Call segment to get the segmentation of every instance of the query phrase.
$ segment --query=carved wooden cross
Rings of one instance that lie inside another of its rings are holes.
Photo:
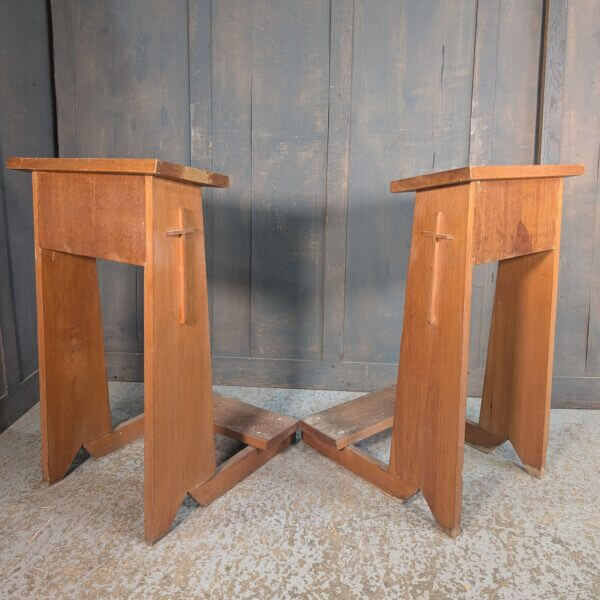
[[[448,234],[440,233],[443,214],[441,211],[436,213],[435,227],[434,231],[429,231],[425,230],[421,233],[425,236],[431,237],[434,241],[434,250],[432,266],[432,275],[428,322],[434,326],[437,322],[436,308],[437,302],[438,275],[439,249],[439,242],[445,240],[453,240],[455,236]]]
[[[188,268],[193,269],[193,264],[188,266],[188,260],[187,237],[192,234],[200,232],[200,229],[196,227],[188,227],[188,210],[179,206],[178,211],[178,229],[170,230],[166,232],[167,236],[179,237],[179,294],[180,324],[186,324],[190,317],[190,308],[188,305],[188,300],[189,296],[188,292],[189,278]]]

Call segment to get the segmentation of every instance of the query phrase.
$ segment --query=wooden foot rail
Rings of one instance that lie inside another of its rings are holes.
[[[303,429],[302,434],[303,441],[332,460],[345,467],[363,479],[385,492],[403,501],[415,494],[418,490],[407,485],[390,472],[387,465],[362,451],[353,445],[349,445],[340,450],[335,449],[331,444],[323,442],[321,438],[312,435],[309,430]]]
[[[281,438],[274,444],[263,450],[248,446],[241,450],[218,467],[215,476],[206,482],[195,487],[189,492],[193,499],[202,506],[206,506],[224,494],[267,462],[282,450],[289,446],[295,438],[295,430],[291,435],[288,431],[285,437]]]

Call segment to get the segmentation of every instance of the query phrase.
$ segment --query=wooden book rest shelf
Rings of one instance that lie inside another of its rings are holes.
[[[33,187],[43,475],[51,484],[64,476],[82,445],[94,458],[108,454],[143,435],[145,439],[145,538],[152,544],[168,532],[186,493],[205,506],[264,464],[294,439],[297,421],[212,392],[201,186],[228,187],[226,176],[150,159],[93,159],[9,158],[7,168],[32,171]],[[144,398],[145,414],[113,429],[111,423],[96,265],[96,257],[144,267]],[[249,445],[216,468],[214,437],[215,431]]]
[[[562,199],[562,178],[583,173],[583,165],[550,165],[546,166],[483,166],[458,169],[391,182],[391,192],[417,191],[412,236],[397,384],[308,417],[301,424],[303,440],[325,455],[390,494],[405,499],[421,490],[442,530],[454,537],[460,530],[464,441],[489,449],[510,440],[528,473],[540,477],[545,467],[552,375]],[[479,424],[465,422],[472,278],[472,265],[499,261],[492,321]],[[393,434],[389,466],[381,463],[352,445],[392,426]]]

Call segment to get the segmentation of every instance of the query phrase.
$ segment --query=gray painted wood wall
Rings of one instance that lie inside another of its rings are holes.
[[[556,350],[555,402],[564,406],[600,403],[600,332],[599,293],[600,229],[598,198],[599,81],[599,0],[443,0],[413,1],[383,0],[220,0],[97,2],[53,0],[59,143],[61,156],[156,156],[230,174],[231,189],[208,192],[205,202],[215,380],[220,383],[370,390],[394,380],[401,332],[404,290],[414,195],[389,195],[388,180],[462,165],[549,162],[585,162],[588,173],[566,185],[562,268]],[[110,377],[133,379],[142,378],[142,274],[134,267],[106,264],[100,270]],[[470,391],[481,390],[495,279],[495,266],[478,267],[474,279]]]
[[[231,176],[231,189],[206,192],[205,213],[215,382],[230,384],[370,390],[394,381],[398,356],[414,195],[389,195],[390,179],[470,164],[585,162],[587,174],[566,183],[553,400],[556,406],[600,406],[600,220],[598,175],[600,126],[600,0],[219,0],[51,0],[59,151],[62,156],[151,156],[224,172]],[[137,267],[102,263],[100,273],[110,378],[142,379],[142,273]],[[470,393],[481,390],[495,279],[494,265],[476,268],[473,295]]]

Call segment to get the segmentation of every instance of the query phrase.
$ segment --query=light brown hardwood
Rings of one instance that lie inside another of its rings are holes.
[[[527,472],[540,477],[545,467],[552,374],[562,203],[562,177],[584,173],[581,165],[519,166],[468,167],[391,182],[391,192],[417,190],[409,262],[399,365],[394,407],[376,401],[377,394],[358,398],[350,411],[347,403],[302,421],[303,439],[322,453],[389,493],[392,488],[403,498],[421,490],[439,526],[452,537],[460,533],[464,440],[481,448],[492,448],[510,439]],[[499,260],[498,275],[479,423],[465,422],[465,414],[473,265]],[[370,461],[346,443],[344,436],[379,431],[392,425],[393,433],[389,467]]]
[[[215,432],[237,440],[261,450],[268,450],[279,443],[282,438],[288,437],[297,431],[298,420],[245,403],[233,398],[214,393],[213,396]]]
[[[395,397],[395,385],[343,403],[307,417],[302,422],[302,429],[313,437],[338,450],[372,436],[391,427],[393,422],[393,417]]]
[[[478,181],[474,183],[476,201],[473,230],[473,244],[472,251],[473,265],[527,255],[557,248],[560,241],[560,206],[556,199],[563,179],[553,178],[542,179],[522,179],[498,181]]]
[[[295,434],[296,420],[212,394],[211,368],[201,186],[228,186],[227,176],[151,159],[87,159],[13,158],[7,162],[9,168],[32,171],[33,183],[43,474],[50,483],[64,477],[81,446],[96,458],[109,453],[145,435],[145,538],[152,543],[166,535],[185,496],[193,490],[204,503],[221,495],[288,445]],[[141,265],[144,269],[144,361],[145,383],[144,414],[113,429],[111,423],[96,264],[96,257]],[[215,431],[258,447],[243,450],[240,456],[216,468],[214,441]]]
[[[413,191],[465,183],[480,180],[502,180],[552,178],[559,178],[580,175],[584,173],[584,166],[579,164],[567,165],[497,165],[469,166],[445,171],[426,174],[390,182],[390,192],[395,193]]]
[[[405,310],[396,395],[395,420],[390,461],[390,468],[401,480],[421,489],[441,527],[451,535],[457,535],[456,523],[460,510],[467,375],[471,292],[471,259],[474,210],[474,194],[469,183],[446,188],[430,189],[419,192],[420,197],[415,206],[412,245],[407,276]],[[430,241],[419,232],[433,228],[439,211],[443,214],[444,232],[453,236],[452,240],[442,242],[439,249],[437,281],[439,299],[435,324],[429,321],[429,286],[427,276],[434,261],[434,249]]]
[[[187,275],[196,279],[188,287],[194,289],[188,302],[195,319],[188,318],[185,325],[180,325],[180,309],[178,298],[180,287],[180,246],[177,238],[168,236],[166,232],[179,226],[179,209],[183,208],[189,215],[189,225],[203,231],[201,188],[166,179],[146,176],[146,264],[144,282],[144,334],[145,488],[146,538],[151,541],[158,539],[168,530],[187,492],[212,477],[216,469],[214,446],[210,349],[203,233],[191,236],[187,241],[187,252],[194,258],[195,268]]]
[[[111,431],[103,436],[85,444],[84,447],[91,456],[95,458],[99,458],[107,455],[135,441],[144,435],[144,418],[142,414],[120,424]]]
[[[214,425],[214,432],[239,441],[252,447],[262,450],[270,450],[280,443],[282,439],[295,435],[298,425],[298,421],[292,418],[213,392],[212,396]],[[93,457],[98,458],[106,455],[144,436],[144,415],[142,414],[120,424],[107,434],[86,444],[85,448]]]
[[[42,460],[44,479],[52,483],[64,477],[80,448],[110,432],[111,426],[105,363],[95,259],[51,251],[36,246],[36,280],[38,309],[38,338],[42,448]],[[43,202],[44,194],[39,188],[34,194],[34,203]]]
[[[229,178],[225,175],[191,167],[150,158],[67,158],[25,157],[9,157],[6,163],[7,168],[16,170],[31,171],[60,172],[133,174],[142,175],[152,175],[200,185],[208,187],[229,187]]]
[[[145,266],[145,180],[143,175],[123,177],[119,174],[54,172],[38,172],[37,177],[44,196],[38,207],[38,243],[43,248],[78,255],[128,263]],[[110,228],[103,225],[111,222]]]
[[[250,446],[246,447],[220,465],[214,477],[202,484],[197,486],[190,491],[190,495],[202,506],[206,506],[229,490],[259,468],[292,443],[295,434],[288,434],[267,449],[263,450]]]
[[[317,437],[313,436],[308,429],[303,429],[302,434],[303,441],[332,460],[345,467],[363,479],[391,495],[402,500],[406,500],[418,491],[417,487],[408,485],[393,474],[386,464],[369,455],[353,445],[337,450]]]

